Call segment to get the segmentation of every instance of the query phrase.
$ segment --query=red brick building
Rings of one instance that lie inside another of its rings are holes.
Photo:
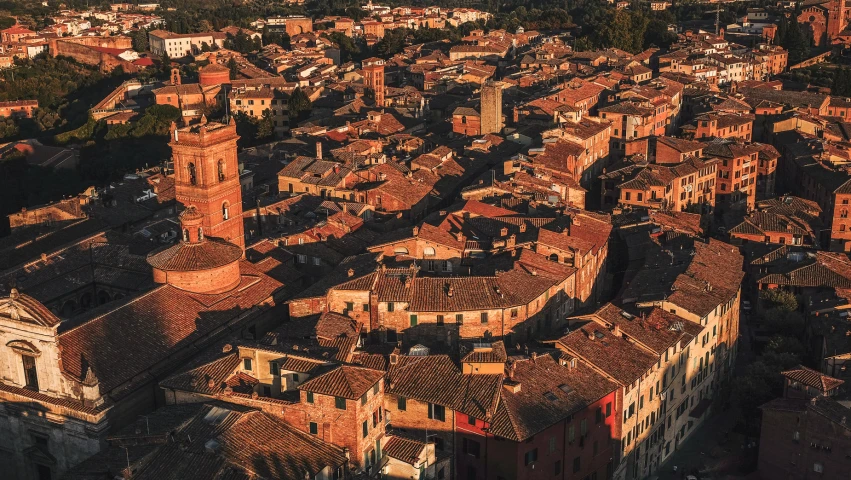
[[[175,174],[176,200],[187,206],[193,205],[203,217],[202,224],[205,235],[221,238],[244,248],[245,240],[243,232],[241,188],[236,150],[237,135],[234,120],[228,125],[216,123],[207,123],[205,118],[201,123],[187,127],[179,128],[173,125],[170,132]]]
[[[541,354],[532,353],[504,364],[505,375],[496,410],[490,418],[477,418],[473,415],[455,414],[456,445],[456,478],[474,480],[495,478],[518,479],[585,478],[610,479],[618,458],[613,444],[620,436],[618,386],[596,372],[580,360],[566,356],[557,351],[549,351]],[[497,364],[503,369],[503,362],[486,352],[472,352],[463,364]]]
[[[310,379],[299,386],[299,402],[296,408],[285,408],[285,415],[289,423],[328,442],[348,448],[351,453],[350,460],[352,464],[365,470],[376,467],[381,459],[381,441],[384,436],[384,371],[345,365]]]

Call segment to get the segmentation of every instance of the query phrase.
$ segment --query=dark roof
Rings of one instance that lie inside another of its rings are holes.
[[[243,251],[239,246],[218,238],[208,237],[199,242],[180,242],[176,244],[151,253],[148,257],[148,263],[156,269],[168,271],[196,271],[213,269],[236,262],[242,257]]]
[[[324,374],[314,377],[299,385],[299,389],[315,393],[350,399],[358,399],[384,377],[384,372],[367,368],[344,365]]]
[[[618,385],[608,380],[588,366],[581,363],[573,367],[560,364],[552,355],[561,356],[556,352],[513,361],[507,368],[510,379],[509,384],[515,387],[519,386],[519,390],[515,392],[507,388],[502,389],[500,403],[491,425],[492,434],[515,441],[523,441],[579,411],[617,389]]]
[[[609,329],[595,323],[589,323],[557,340],[571,355],[578,357],[605,373],[620,384],[624,386],[628,386],[641,377],[659,361],[659,357],[648,352],[619,336],[614,335]]]
[[[244,407],[216,402],[205,404],[167,406],[148,415],[142,420],[110,437],[110,446],[73,469],[67,477],[75,480],[103,478],[126,467],[127,457],[137,460],[133,478],[148,480],[178,480],[276,478],[297,479],[312,478],[328,467],[333,471],[348,462],[342,448],[326,443],[316,437],[299,431],[273,415]],[[115,470],[110,469],[111,464],[117,466]]]

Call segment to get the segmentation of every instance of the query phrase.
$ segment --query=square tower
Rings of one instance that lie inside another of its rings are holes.
[[[375,103],[377,107],[384,107],[385,95],[385,75],[384,77],[385,64],[383,59],[373,57],[362,61],[362,68],[364,77],[364,85],[368,88],[373,91]]]
[[[502,86],[501,82],[493,81],[487,81],[481,88],[480,110],[481,126],[481,134],[499,134],[502,130],[503,126],[502,121]]]
[[[172,123],[170,145],[172,152],[175,174],[175,188],[176,200],[187,207],[194,206],[203,216],[202,224],[205,235],[221,238],[237,245],[244,249],[245,244],[243,231],[241,188],[237,154],[237,134],[234,119],[228,124],[209,122],[203,116],[200,124],[178,128]]]

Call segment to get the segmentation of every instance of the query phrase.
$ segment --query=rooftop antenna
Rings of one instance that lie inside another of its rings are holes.
[[[720,7],[716,9],[716,13],[715,30],[716,37],[719,33],[720,13],[721,9]]]

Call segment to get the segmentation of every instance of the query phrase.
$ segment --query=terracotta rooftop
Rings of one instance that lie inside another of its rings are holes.
[[[367,368],[344,365],[324,374],[311,378],[298,386],[299,389],[315,393],[350,399],[358,399],[384,377],[384,372]]]
[[[797,369],[780,372],[783,376],[789,379],[803,384],[810,387],[815,388],[821,392],[826,393],[836,388],[845,383],[844,381],[827,375],[815,370],[800,365]]]

